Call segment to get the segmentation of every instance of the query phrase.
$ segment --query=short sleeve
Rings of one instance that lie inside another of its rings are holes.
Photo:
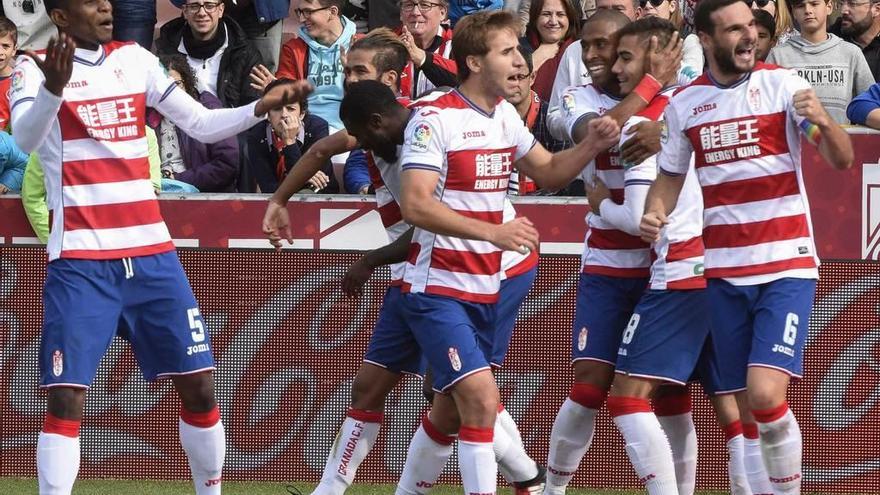
[[[147,106],[156,107],[177,87],[174,80],[170,77],[165,69],[155,55],[138,45],[134,45],[130,48],[137,50],[138,57],[140,58],[145,69],[145,75],[146,85],[145,89]]]
[[[653,155],[638,164],[623,164],[624,170],[624,174],[625,186],[632,185],[649,185],[653,183],[657,175],[657,155]],[[620,147],[634,136],[627,135],[627,131],[636,124],[648,120],[643,117],[634,116],[628,119],[621,130],[621,138],[619,143]]]
[[[440,173],[444,167],[446,156],[446,141],[444,137],[440,111],[429,107],[426,107],[415,111],[404,132],[404,140],[400,158],[403,170],[410,169],[419,169],[432,170]]]
[[[518,160],[527,154],[534,146],[537,142],[534,136],[528,128],[523,120],[519,115],[513,105],[505,101],[502,103],[504,110],[504,125],[508,134],[512,139],[512,144],[516,147],[515,160]]]
[[[563,94],[561,100],[560,105],[567,137],[572,139],[574,129],[582,120],[599,115],[599,106],[596,92],[589,86],[574,86],[568,88]]]
[[[690,165],[693,148],[691,142],[685,134],[684,124],[681,120],[677,111],[676,99],[672,98],[664,113],[665,124],[661,134],[661,150],[656,157],[659,167],[658,172],[678,176],[683,175],[687,172]]]
[[[17,59],[15,69],[13,72],[8,95],[10,112],[14,109],[17,104],[27,101],[33,101],[45,79],[43,73],[32,59],[27,56],[22,56]]]

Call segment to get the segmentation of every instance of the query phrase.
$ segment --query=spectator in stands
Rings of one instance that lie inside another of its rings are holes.
[[[705,61],[702,48],[698,36],[694,33],[684,36],[682,32],[683,26],[683,18],[676,0],[640,0],[639,18],[653,16],[668,20],[679,30],[679,35],[683,37],[683,54],[679,76],[678,83],[682,85],[688,84],[702,74]]]
[[[240,162],[238,140],[234,137],[225,139],[212,144],[205,144],[186,134],[178,128],[168,119],[161,116],[158,112],[149,111],[148,122],[158,135],[161,161],[161,171],[163,179],[172,179],[189,184],[200,192],[231,192],[235,190],[235,182],[239,172]],[[195,99],[210,109],[224,107],[219,98],[207,91],[199,91],[194,74],[185,57],[179,54],[161,56],[161,62],[177,85]]]
[[[401,21],[399,13],[399,0],[349,0],[354,3],[363,4],[367,11],[368,21],[368,31],[382,27],[387,27],[393,29],[399,28]]]
[[[775,32],[775,21],[771,14],[765,10],[759,9],[753,9],[756,25],[757,36],[755,57],[757,61],[764,62],[769,54],[770,50],[776,45],[777,40]]]
[[[533,88],[542,100],[549,101],[559,65],[565,50],[578,37],[579,20],[580,16],[568,0],[535,0],[531,3],[530,12],[530,19],[526,29],[525,39],[533,50],[533,60],[535,76]]]
[[[157,10],[156,0],[111,0],[113,11],[113,39],[119,41],[134,41],[149,51],[152,47],[154,31],[157,20],[156,14]]]
[[[247,131],[249,174],[255,179],[261,193],[272,193],[304,154],[315,142],[329,134],[327,121],[310,113],[307,98],[299,102],[289,104],[281,109],[269,111],[268,120]],[[310,191],[336,193],[339,189],[332,172],[329,160],[309,181]],[[266,87],[266,91],[288,80],[283,78],[272,81]]]
[[[288,17],[290,5],[290,0],[224,0],[225,17],[235,20],[243,30],[248,41],[260,54],[263,64],[272,72],[277,70],[283,31],[282,27],[283,19]],[[184,0],[171,0],[171,3],[180,8],[184,5]]]
[[[453,27],[462,17],[479,11],[498,10],[502,9],[504,4],[503,0],[452,0],[449,4],[449,18],[450,22]]]
[[[372,194],[375,192],[372,186],[372,181],[370,175],[370,168],[364,150],[360,149],[352,150],[345,164],[344,173],[345,189],[351,194],[362,194],[360,195]]]
[[[57,29],[47,14],[44,2],[39,0],[1,0],[0,5],[0,16],[7,17],[17,28],[19,49],[24,50],[40,50],[45,49],[50,38],[57,35]]]
[[[0,17],[0,130],[8,130],[9,124],[10,112],[8,94],[10,88],[14,66],[15,55],[17,48],[17,28],[10,20],[4,17]]]
[[[787,43],[774,46],[767,58],[767,62],[789,68],[794,69],[812,85],[820,101],[835,121],[841,124],[847,124],[846,111],[847,106],[854,97],[866,91],[873,83],[873,77],[863,54],[857,46],[845,42],[833,34],[827,33],[826,26],[828,17],[832,11],[832,0],[793,0],[790,5],[792,15],[801,29],[801,33],[790,38]]]
[[[839,36],[846,41],[858,45],[861,49],[872,72],[875,82],[880,81],[880,0],[840,0],[840,16],[828,31]]]
[[[876,129],[880,129],[880,83],[875,83],[866,92],[861,94],[852,100],[847,108],[847,117],[853,124],[864,125]]]
[[[183,17],[171,20],[162,27],[156,44],[158,55],[184,54],[196,77],[199,91],[206,91],[218,97],[225,107],[233,107],[243,105],[258,99],[261,93],[250,87],[248,76],[253,67],[262,64],[259,52],[248,43],[243,30],[234,20],[224,17],[224,6],[222,2],[209,0],[187,0],[183,7]]]
[[[533,85],[536,75],[533,64],[533,52],[531,47],[527,42],[521,41],[519,47],[520,52],[525,60],[526,64],[522,73],[519,77],[518,91],[506,100],[513,105],[537,141],[541,143],[544,147],[552,152],[564,150],[567,142],[554,139],[549,133],[546,126],[546,119],[548,107],[547,103],[541,99],[534,89]],[[511,189],[515,189],[519,195],[526,195],[538,192],[537,186],[533,180],[518,172],[514,172],[511,176]]]
[[[400,31],[400,38],[408,50],[410,61],[401,77],[401,96],[416,98],[437,86],[456,86],[457,80],[455,63],[451,56],[451,46],[452,30],[442,24],[448,14],[448,0],[403,0],[400,5],[400,16],[403,24]]]
[[[560,102],[562,95],[568,87],[579,85],[588,84],[590,80],[582,50],[583,38],[588,34],[582,29],[581,33],[582,37],[580,43],[571,43],[565,51],[559,65],[549,101],[548,120],[548,129],[555,138],[564,139],[567,135],[560,110]],[[636,20],[639,7],[639,0],[596,0],[596,10],[605,9],[618,10],[632,20]]]
[[[525,30],[529,22],[530,18],[531,0],[522,0],[518,2],[514,0],[505,0],[504,9],[518,14],[522,25],[522,31],[525,35]],[[589,17],[596,9],[596,4],[595,0],[585,0],[582,2],[578,0],[568,0],[572,5],[577,14],[577,20],[576,25],[579,29],[582,21]],[[516,9],[508,6],[509,2],[512,6],[513,2],[518,3]]]
[[[10,135],[4,131],[0,131],[0,195],[12,192],[16,193],[20,192],[26,165],[28,160],[28,155],[19,149]]]

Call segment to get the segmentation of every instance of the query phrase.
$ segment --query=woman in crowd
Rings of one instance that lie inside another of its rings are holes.
[[[698,36],[693,33],[684,35],[684,20],[678,2],[674,0],[640,0],[639,17],[654,16],[671,21],[684,37],[682,59],[678,82],[682,84],[687,84],[702,74],[705,62],[701,45]]]
[[[565,50],[579,35],[580,15],[573,5],[567,0],[533,0],[531,4],[529,21],[526,27],[525,39],[533,50],[533,63],[535,75],[535,81],[532,88],[543,101],[549,101],[560,60]]]
[[[452,28],[442,25],[448,14],[448,0],[403,0],[400,4],[400,19],[402,23],[399,33],[401,41],[406,45],[411,61],[406,67],[404,75],[401,79],[401,95],[415,98],[436,87],[443,86],[453,86],[457,85],[456,67],[451,55]]]
[[[284,178],[297,163],[302,155],[317,141],[329,134],[328,123],[323,119],[308,112],[308,100],[304,97],[301,101],[292,103],[280,109],[269,111],[267,120],[250,129],[247,133],[248,164],[250,176],[254,179],[261,193],[273,193]],[[309,188],[312,192],[333,193],[338,192],[339,186],[333,175],[329,160],[323,170],[316,173],[309,182]],[[277,79],[265,86],[267,91],[288,79]]]
[[[148,114],[148,124],[157,132],[161,163],[161,171],[163,179],[172,179],[189,184],[201,192],[231,192],[235,190],[235,184],[238,176],[240,159],[238,142],[236,138],[228,138],[212,144],[205,144],[188,135],[176,127],[172,122],[154,111]],[[180,53],[159,58],[161,62],[177,85],[195,99],[210,109],[223,107],[221,101],[214,95],[206,91],[198,92],[196,79],[185,56]]]

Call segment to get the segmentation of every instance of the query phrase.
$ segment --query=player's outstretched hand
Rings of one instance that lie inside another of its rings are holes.
[[[637,165],[641,163],[646,159],[658,153],[661,148],[661,136],[663,123],[654,121],[644,121],[630,127],[624,134],[631,137],[624,142],[620,149],[620,155],[623,163]]]
[[[290,228],[289,216],[286,205],[282,205],[279,203],[270,199],[265,213],[262,225],[262,230],[276,250],[280,251],[283,241],[287,240],[288,244],[293,244],[292,234]]]
[[[590,139],[586,141],[591,143],[599,149],[603,151],[618,144],[620,132],[620,128],[615,120],[609,116],[603,116],[591,120],[588,124],[588,135]]]
[[[645,61],[646,73],[651,75],[664,86],[670,84],[675,83],[677,80],[683,54],[683,41],[676,31],[665,45],[660,49],[659,42],[656,36],[652,36],[650,41],[649,50],[645,52]]]
[[[605,199],[612,198],[609,190],[602,180],[597,177],[596,176],[591,184],[585,184],[588,201],[593,212],[597,215],[601,216],[600,209],[601,204]]]
[[[649,211],[644,214],[640,223],[641,238],[646,242],[654,243],[659,240],[661,230],[668,222],[666,215],[658,212]]]
[[[371,276],[374,270],[367,261],[365,255],[359,259],[349,268],[344,277],[342,283],[342,289],[344,294],[348,297],[359,297],[362,295],[364,286]]]
[[[819,100],[813,89],[804,89],[796,92],[793,97],[793,105],[798,115],[803,117],[810,122],[821,127],[828,125],[831,118]]]
[[[44,59],[39,58],[35,52],[29,50],[24,52],[33,60],[43,73],[45,77],[44,87],[53,94],[60,97],[72,74],[74,52],[76,44],[73,38],[62,32],[57,38],[53,37],[48,42]]]
[[[256,104],[254,113],[257,117],[264,115],[270,110],[280,108],[286,105],[299,101],[311,93],[313,89],[310,83],[304,80],[297,80],[276,85],[270,91],[266,92],[260,100]]]
[[[525,217],[518,217],[511,221],[495,226],[491,231],[490,236],[490,242],[502,250],[516,251],[525,254],[529,251],[537,251],[539,235],[532,222]]]
[[[250,86],[262,94],[270,83],[276,79],[275,75],[261,64],[259,64],[253,67],[249,75],[251,81]]]

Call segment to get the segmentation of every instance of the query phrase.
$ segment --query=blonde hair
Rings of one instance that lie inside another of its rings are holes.
[[[778,40],[781,35],[791,30],[793,25],[789,7],[786,0],[775,0],[776,6],[775,20],[776,28],[775,36]]]

